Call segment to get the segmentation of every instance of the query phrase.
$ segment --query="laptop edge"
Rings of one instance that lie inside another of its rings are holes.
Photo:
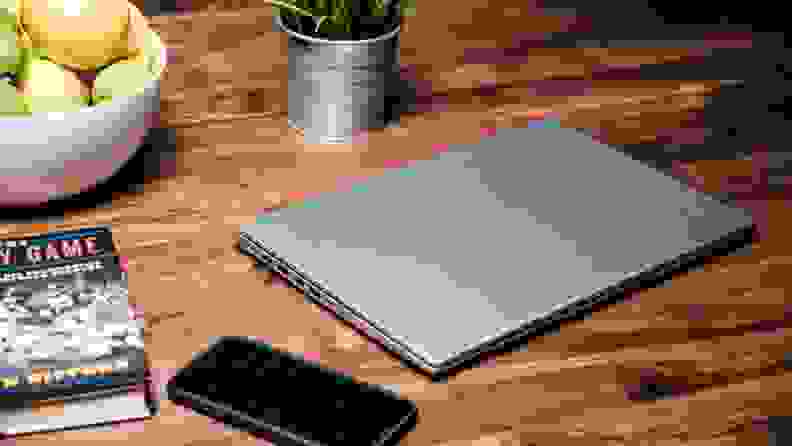
[[[510,347],[515,343],[563,321],[582,315],[596,305],[607,303],[624,295],[625,291],[644,288],[667,278],[672,274],[681,272],[706,260],[711,257],[724,255],[754,240],[755,226],[750,224],[709,243],[702,244],[697,248],[674,259],[627,277],[616,285],[607,288],[590,296],[579,296],[576,301],[500,335],[495,336],[478,345],[442,362],[433,362],[416,353],[407,345],[391,336],[387,332],[347,305],[330,291],[318,284],[279,255],[266,247],[245,232],[240,233],[240,250],[251,255],[305,294],[310,299],[380,343],[389,351],[424,373],[434,377],[446,375],[469,364],[487,353]]]

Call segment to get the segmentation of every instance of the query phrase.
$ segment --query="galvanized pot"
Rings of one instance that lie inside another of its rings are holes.
[[[289,72],[288,95],[288,115],[289,125],[302,131],[305,143],[350,143],[355,135],[365,130],[385,127],[394,118],[390,100],[398,79],[400,26],[376,38],[358,41],[342,40],[330,40],[307,36],[292,30],[279,15],[275,22],[288,36],[288,60]]]

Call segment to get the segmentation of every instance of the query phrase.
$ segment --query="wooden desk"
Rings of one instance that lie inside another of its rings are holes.
[[[513,47],[515,32],[559,31],[569,24],[567,19],[534,16],[516,0],[500,0],[505,8],[460,5],[441,13],[442,2],[425,2],[404,27],[401,58],[421,97],[413,113],[403,115],[401,127],[373,133],[359,143],[342,146],[307,146],[286,126],[286,61],[284,36],[272,31],[270,10],[255,3],[226,0],[183,15],[152,18],[172,54],[162,90],[162,124],[175,132],[176,151],[160,160],[158,173],[134,191],[114,192],[107,206],[66,210],[63,217],[33,224],[2,221],[0,235],[5,236],[99,224],[112,224],[120,251],[129,258],[132,301],[143,307],[148,323],[147,347],[156,376],[163,380],[218,335],[254,335],[369,381],[393,386],[418,403],[422,420],[403,445],[702,445],[767,444],[764,417],[789,414],[792,374],[781,366],[792,337],[792,310],[785,295],[792,267],[784,223],[792,217],[782,198],[760,193],[752,195],[763,237],[750,254],[734,256],[674,280],[673,285],[649,290],[526,344],[525,348],[453,377],[448,383],[430,383],[310,304],[295,290],[272,285],[271,276],[234,248],[240,224],[253,221],[256,211],[299,197],[303,192],[331,190],[339,177],[377,174],[388,159],[428,158],[434,145],[478,141],[484,128],[519,126],[551,112],[567,127],[594,129],[612,144],[651,141],[667,130],[679,127],[717,91],[718,82],[648,81],[541,81],[553,76],[583,77],[600,68],[669,62],[691,55],[686,49],[512,49],[499,56],[497,48]],[[227,432],[200,416],[191,416],[165,401],[157,418],[97,432],[80,431],[20,438],[18,445],[70,444],[190,445],[255,444],[245,433]],[[678,170],[713,191],[727,175],[750,182],[756,161],[681,163]],[[642,384],[655,384],[655,390],[671,389],[678,396],[652,401],[636,397]]]

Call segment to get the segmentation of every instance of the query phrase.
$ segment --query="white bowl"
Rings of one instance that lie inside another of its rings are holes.
[[[0,164],[0,207],[36,206],[51,200],[72,195],[91,188],[115,174],[139,149],[147,132],[159,124],[160,98],[160,81],[166,65],[166,49],[157,35],[160,50],[160,73],[135,96],[117,97],[108,102],[65,113],[36,113],[26,116],[0,117],[0,152],[3,158]]]

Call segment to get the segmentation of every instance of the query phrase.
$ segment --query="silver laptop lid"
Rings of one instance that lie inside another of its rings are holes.
[[[311,205],[277,210],[259,224],[242,226],[242,230],[314,280],[429,363],[437,367],[460,354],[632,276],[753,224],[747,211],[728,207],[633,159],[572,130],[545,128],[499,130],[498,135],[470,146],[458,146],[430,160],[414,162],[408,169],[396,169],[362,183],[356,191],[325,193]]]

